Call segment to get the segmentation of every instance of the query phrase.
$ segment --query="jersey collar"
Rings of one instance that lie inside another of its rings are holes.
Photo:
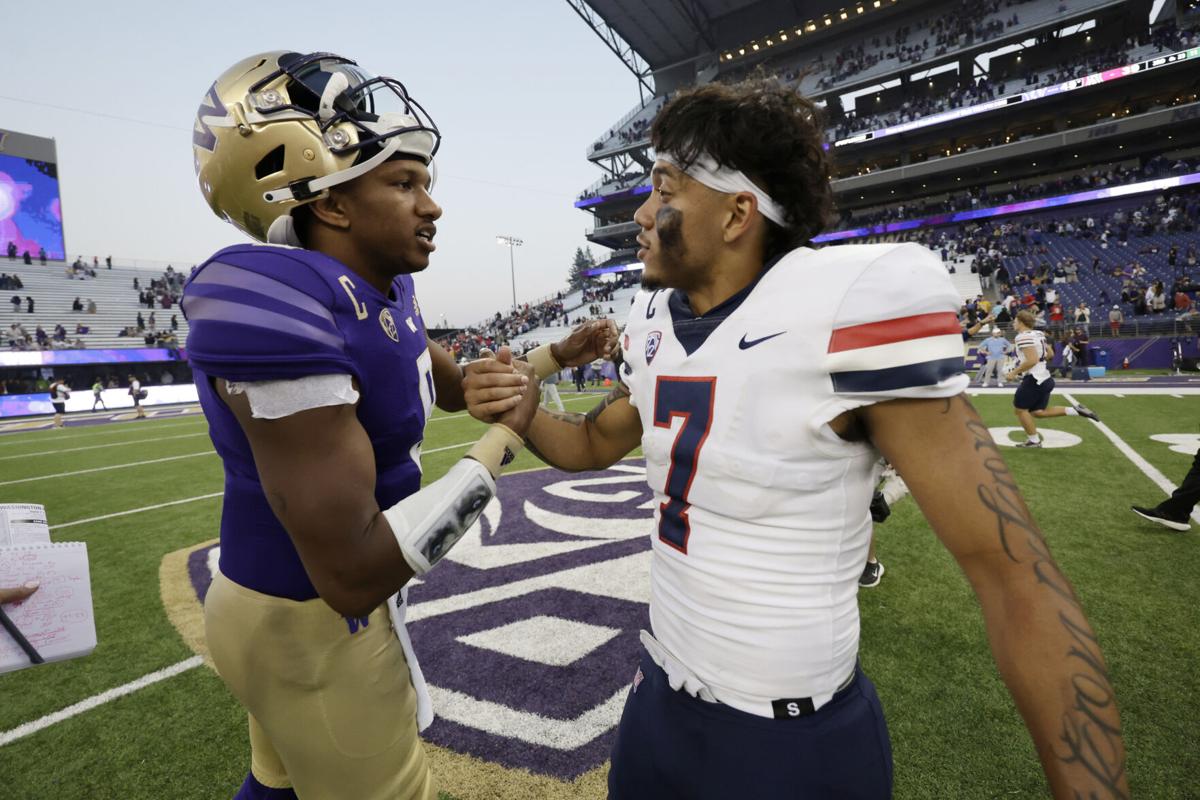
[[[745,287],[702,315],[697,315],[692,309],[686,293],[677,290],[672,292],[668,298],[668,305],[676,338],[689,356],[699,349],[721,323],[735,312],[772,268],[780,261],[784,254],[780,254],[765,262],[758,275]]]

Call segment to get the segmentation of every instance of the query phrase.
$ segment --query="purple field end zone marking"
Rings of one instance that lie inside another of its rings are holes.
[[[430,685],[550,719],[571,720],[606,702],[630,682],[639,658],[638,630],[649,626],[647,604],[560,588],[545,588],[514,598],[441,614],[411,623],[408,628]],[[638,473],[610,470],[569,475],[549,469],[504,476],[497,482],[502,514],[499,531],[483,525],[485,547],[492,545],[588,541],[541,528],[527,517],[523,507],[528,499],[547,512],[582,517],[598,531],[615,519],[644,520],[646,535],[631,539],[614,539],[583,549],[490,569],[476,569],[446,558],[424,583],[412,589],[409,600],[414,605],[649,551],[652,512],[641,507],[654,496]],[[424,736],[429,742],[510,768],[519,768],[569,781],[601,765],[608,758],[615,736],[615,727],[574,749],[562,750],[488,732],[437,717]],[[618,630],[618,635],[568,665],[552,666],[466,644],[460,638],[539,616],[548,616]],[[543,491],[553,483],[627,476],[628,482],[587,486],[586,491],[598,495],[633,492],[637,495],[623,502],[593,502],[563,498]],[[208,565],[210,546],[190,554],[187,571],[201,603],[211,581]],[[644,467],[643,461],[626,461],[628,467]]]

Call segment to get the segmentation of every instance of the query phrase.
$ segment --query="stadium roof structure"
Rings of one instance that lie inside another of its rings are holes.
[[[852,12],[858,6],[872,6],[853,0],[652,0],[566,0],[576,12],[631,69],[647,90],[651,88],[646,80],[652,73],[742,44],[781,29],[851,10],[851,20],[858,16]],[[890,0],[888,7],[913,8],[923,0]]]

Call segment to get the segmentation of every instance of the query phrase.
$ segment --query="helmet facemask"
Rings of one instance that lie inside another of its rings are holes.
[[[403,84],[392,78],[371,76],[351,60],[328,53],[277,53],[263,60],[245,76],[257,79],[239,92],[223,99],[231,112],[225,118],[203,117],[213,128],[238,129],[223,145],[254,150],[256,189],[245,201],[253,209],[228,209],[208,197],[215,211],[259,239],[279,244],[300,245],[290,220],[291,209],[323,196],[330,187],[352,180],[398,154],[420,160],[436,175],[433,159],[440,145],[440,133],[421,105],[412,98]],[[276,124],[299,125],[310,132],[302,136],[274,132]],[[239,224],[238,211],[249,211],[266,226]],[[277,140],[287,140],[283,150],[269,147]],[[213,174],[240,179],[226,171],[210,170]],[[251,145],[249,140],[261,135],[264,141]],[[209,153],[221,154],[220,148],[203,148]],[[307,163],[298,163],[299,149]]]

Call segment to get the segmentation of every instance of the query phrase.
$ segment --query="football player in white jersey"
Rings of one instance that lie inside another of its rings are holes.
[[[1043,445],[1034,420],[1062,416],[1081,416],[1098,422],[1099,417],[1091,410],[1080,404],[1050,407],[1049,402],[1055,383],[1046,362],[1047,355],[1050,351],[1044,334],[1034,328],[1035,317],[1029,310],[1023,310],[1017,314],[1014,324],[1017,333],[1015,344],[1020,360],[1005,376],[1010,380],[1021,379],[1014,397],[1014,412],[1027,435],[1027,440],[1014,446],[1022,448],[1039,448]]]
[[[957,295],[939,259],[914,243],[808,248],[833,206],[818,109],[791,89],[769,80],[733,85],[712,84],[678,93],[653,122],[653,191],[636,214],[646,290],[637,295],[621,344],[620,384],[586,416],[538,409],[526,441],[546,462],[569,471],[606,468],[641,444],[658,504],[652,541],[650,635],[620,722],[609,778],[609,798],[886,798],[891,794],[891,751],[879,699],[857,663],[859,627],[857,592],[871,533],[869,505],[880,454],[898,470],[936,533],[962,566],[980,601],[995,659],[1031,734],[1055,797],[1126,797],[1125,754],[1114,694],[1096,639],[1066,576],[1058,569],[987,427],[967,400]],[[466,376],[467,396],[487,388],[487,374]]]

